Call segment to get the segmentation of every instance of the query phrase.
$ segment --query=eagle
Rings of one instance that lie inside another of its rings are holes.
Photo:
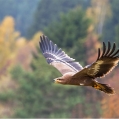
[[[67,85],[87,86],[90,86],[94,88],[110,95],[115,93],[114,89],[107,84],[103,84],[97,81],[96,78],[101,78],[103,77],[115,68],[115,66],[117,66],[119,59],[119,48],[117,51],[116,49],[116,45],[117,44],[113,43],[112,47],[110,42],[108,42],[107,46],[103,41],[103,48],[102,53],[100,48],[98,48],[98,53],[96,61],[91,64],[87,65],[84,67],[83,67],[77,62],[72,58],[67,55],[62,49],[57,47],[57,45],[52,42],[47,36],[42,35],[41,37],[40,35],[40,40],[39,42],[40,48],[44,57],[46,58],[48,64],[49,64],[56,68],[62,75],[63,76],[54,79],[54,82],[57,83]]]

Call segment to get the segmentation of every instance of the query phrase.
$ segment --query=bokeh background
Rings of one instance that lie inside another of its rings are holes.
[[[38,44],[40,35],[43,34],[47,35],[50,39],[60,47],[69,55],[74,58],[78,61],[84,66],[95,61],[97,57],[97,49],[102,46],[103,40],[106,44],[109,40],[111,43],[116,42],[117,47],[119,47],[119,0],[0,0],[0,117],[19,118],[97,118],[119,118],[119,65],[108,75],[104,79],[97,79],[103,83],[107,83],[114,87],[116,94],[110,96],[101,92],[90,87],[66,86],[61,85],[53,83],[53,79],[61,75],[56,69],[48,65],[45,59],[42,55]]]

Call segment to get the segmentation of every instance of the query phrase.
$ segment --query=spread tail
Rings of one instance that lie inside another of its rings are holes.
[[[92,87],[96,89],[104,92],[110,95],[110,94],[114,94],[116,92],[112,89],[114,88],[112,88],[108,85],[106,84],[102,84],[98,82],[95,82],[94,80],[94,85]]]

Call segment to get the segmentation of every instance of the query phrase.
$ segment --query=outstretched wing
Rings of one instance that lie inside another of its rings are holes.
[[[98,50],[98,56],[96,62],[92,63],[94,64],[89,65],[82,70],[83,71],[76,73],[78,74],[75,74],[74,78],[81,76],[89,76],[93,78],[102,77],[109,73],[118,63],[119,59],[119,49],[116,51],[115,52],[116,46],[114,42],[113,46],[111,51],[111,45],[109,41],[108,44],[108,48],[106,48],[106,46],[104,42],[103,43],[103,51],[101,56],[101,54],[100,47]]]
[[[40,37],[40,43],[39,41],[40,47],[40,48],[42,52],[48,63],[55,67],[56,68],[63,74],[70,72],[75,72],[75,73],[81,70],[82,69],[84,68],[77,62],[74,62],[74,59],[69,57],[67,54],[66,55],[64,51],[62,51],[61,47],[59,50],[58,48],[56,44],[55,44],[51,41],[45,36],[43,35],[44,36]]]

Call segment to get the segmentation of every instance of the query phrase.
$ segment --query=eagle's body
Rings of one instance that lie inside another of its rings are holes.
[[[100,83],[95,80],[98,77],[102,77],[109,73],[118,63],[119,59],[119,49],[116,51],[115,52],[116,46],[114,42],[113,46],[111,50],[111,45],[109,41],[107,49],[106,46],[104,42],[103,43],[103,50],[102,55],[99,48],[98,51],[98,55],[97,60],[93,63],[84,67],[84,68],[77,62],[75,62],[75,60],[69,57],[65,52],[58,48],[56,44],[55,44],[51,41],[45,36],[44,35],[41,37],[40,46],[42,52],[48,63],[56,68],[61,72],[62,76],[55,79],[54,79],[56,83],[58,83],[66,85],[71,85],[86,86],[90,86],[94,88],[102,91],[109,94],[114,94],[114,91],[109,85]]]
[[[65,74],[61,77],[58,77],[58,81],[57,83],[57,79],[53,79],[56,80],[56,83],[66,84],[64,85],[68,84],[66,85],[74,85],[83,86],[83,85],[87,86],[91,86],[93,83],[94,82],[92,78],[88,77],[78,77],[78,80],[75,80],[75,78],[73,79],[72,77],[76,74],[71,72]]]

